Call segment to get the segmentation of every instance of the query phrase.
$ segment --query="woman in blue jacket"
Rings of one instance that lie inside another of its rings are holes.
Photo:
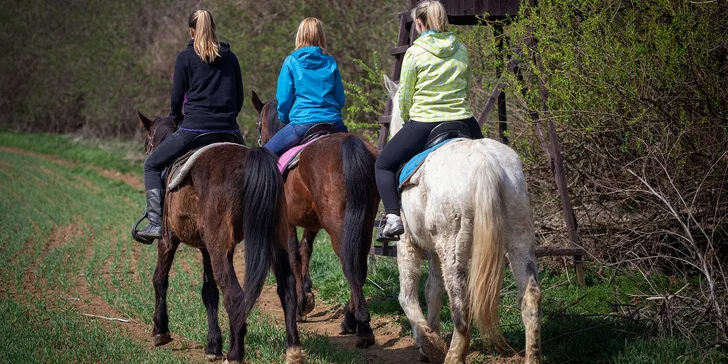
[[[311,17],[305,19],[300,23],[296,36],[296,47],[293,53],[285,59],[278,78],[276,97],[278,102],[277,110],[280,121],[285,124],[264,146],[279,156],[289,149],[299,144],[308,129],[318,123],[331,123],[338,132],[349,132],[343,123],[341,111],[345,104],[344,89],[336,61],[326,53],[326,41],[322,21]]]

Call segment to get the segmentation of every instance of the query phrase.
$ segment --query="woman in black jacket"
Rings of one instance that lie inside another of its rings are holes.
[[[190,15],[188,23],[191,39],[187,49],[178,54],[176,59],[171,97],[171,117],[180,125],[177,131],[171,135],[155,148],[144,163],[144,175],[149,223],[147,227],[139,232],[140,236],[150,239],[159,239],[161,235],[161,222],[163,191],[162,170],[177,158],[183,155],[192,148],[191,142],[196,136],[208,132],[229,132],[237,135],[239,143],[244,142],[236,119],[243,105],[243,86],[241,72],[238,60],[227,43],[219,42],[215,34],[216,28],[211,12],[204,10],[197,10]],[[184,116],[181,112],[184,103]],[[187,102],[183,102],[187,93]]]

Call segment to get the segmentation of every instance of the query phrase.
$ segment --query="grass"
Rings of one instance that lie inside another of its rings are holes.
[[[150,332],[154,300],[151,278],[156,260],[156,249],[139,246],[130,240],[128,228],[142,210],[143,192],[105,177],[86,165],[125,172],[140,172],[140,163],[125,158],[133,146],[121,143],[101,149],[102,142],[75,141],[67,137],[0,132],[0,144],[55,156],[78,163],[70,168],[35,156],[0,152],[0,352],[0,362],[18,362],[27,360],[93,362],[109,360],[161,362],[186,362],[190,359],[169,348],[151,349],[148,342],[140,342],[130,337],[120,323],[111,330],[67,308],[59,301],[63,295],[77,296],[79,282],[121,315],[146,325]],[[587,287],[579,288],[564,271],[543,266],[540,275],[543,294],[543,353],[546,362],[557,363],[605,362],[625,363],[701,362],[726,362],[726,351],[698,350],[710,343],[690,341],[677,337],[661,337],[651,331],[649,322],[630,321],[608,316],[613,310],[613,304],[633,304],[634,295],[647,291],[642,277],[625,272],[600,271],[593,267],[587,269]],[[206,318],[199,294],[201,286],[201,267],[197,250],[182,246],[172,269],[168,297],[171,333],[186,342],[201,346],[206,336]],[[394,258],[378,257],[364,289],[372,315],[388,317],[400,323],[408,336],[411,331],[397,301],[399,287],[397,266]],[[316,241],[311,266],[311,273],[319,302],[345,305],[349,290],[327,235],[322,232]],[[282,326],[258,310],[251,317],[246,344],[246,359],[255,362],[282,362],[284,335]],[[349,363],[362,361],[361,354],[331,343],[323,336],[303,333],[303,345],[311,363]],[[523,332],[512,279],[507,271],[503,290],[500,320],[505,336],[514,347],[523,349]],[[494,353],[478,339],[477,331],[472,342],[473,348],[485,354]],[[447,305],[442,309],[443,331],[452,332]],[[22,298],[24,290],[46,292],[51,287],[52,294]],[[221,326],[227,344],[227,317],[221,308]],[[667,288],[681,283],[657,279]],[[423,265],[422,289],[428,268]],[[481,355],[474,362],[485,362],[489,358]],[[424,306],[424,295],[421,291],[420,300]]]
[[[709,351],[697,349],[710,345],[709,340],[692,341],[677,337],[662,337],[653,333],[649,323],[613,317],[615,305],[635,305],[635,296],[650,291],[642,276],[628,272],[618,272],[606,269],[599,270],[594,267],[587,267],[587,287],[577,287],[573,274],[541,265],[540,278],[543,295],[542,305],[543,315],[542,337],[544,361],[554,363],[665,363],[677,361],[690,363],[705,362],[728,362],[728,353],[724,350]],[[411,328],[397,301],[399,290],[398,273],[395,258],[377,257],[364,289],[372,316],[393,316],[401,323],[407,334],[411,336]],[[311,266],[311,275],[320,300],[330,304],[346,304],[349,290],[328,236],[322,233],[316,240]],[[517,304],[516,288],[510,270],[506,269],[500,311],[500,323],[506,338],[515,348],[522,350],[525,346],[525,335]],[[489,355],[496,355],[495,351],[481,342],[476,328],[471,343],[473,348]],[[673,292],[682,287],[683,282],[651,277],[655,281],[661,283],[664,290]],[[447,303],[441,313],[443,330],[448,336],[453,328]],[[427,266],[423,263],[420,290],[420,304],[425,311],[424,285],[428,272]],[[473,360],[477,362],[487,362],[489,357],[482,355]]]
[[[150,341],[136,342],[121,329],[109,331],[64,306],[62,296],[79,297],[79,283],[124,317],[146,325],[150,340],[154,299],[151,277],[156,261],[156,248],[142,247],[131,240],[127,230],[143,209],[143,192],[120,182],[108,179],[86,165],[90,160],[94,167],[113,168],[129,172],[134,164],[113,153],[80,145],[64,137],[0,133],[0,145],[18,147],[37,153],[52,153],[80,164],[70,167],[35,156],[0,151],[0,288],[0,332],[0,362],[20,362],[28,359],[55,358],[50,361],[90,362],[113,359],[125,362],[143,360],[153,362],[185,362],[190,359],[168,349],[149,349]],[[202,345],[206,336],[206,315],[200,296],[202,270],[198,251],[182,246],[172,269],[168,295],[170,328],[174,337]],[[285,350],[284,327],[256,310],[249,320],[246,359],[255,362],[282,362]],[[310,363],[350,363],[362,360],[359,353],[330,343],[321,335],[302,333],[302,341]],[[227,318],[221,305],[220,320],[227,351],[228,326]],[[29,295],[42,299],[20,299]]]

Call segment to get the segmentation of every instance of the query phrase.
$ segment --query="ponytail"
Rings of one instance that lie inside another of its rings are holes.
[[[427,30],[434,30],[440,32],[447,32],[449,25],[447,14],[445,9],[441,3],[435,0],[436,1],[423,1],[417,4],[417,6],[411,10],[411,15],[412,19],[419,19],[422,23],[426,31]]]
[[[209,11],[203,9],[194,11],[189,17],[188,26],[194,30],[194,49],[196,53],[204,62],[209,63],[213,62],[216,58],[220,56],[219,51],[220,47],[214,29],[215,24],[212,15]]]

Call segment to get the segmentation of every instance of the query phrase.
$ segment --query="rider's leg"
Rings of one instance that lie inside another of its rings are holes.
[[[379,155],[375,165],[376,182],[387,216],[387,224],[380,234],[386,238],[391,238],[404,232],[402,223],[399,218],[400,212],[400,203],[397,189],[396,172],[401,165],[423,150],[430,131],[440,123],[420,122],[412,121],[405,124],[399,132],[392,138]]]
[[[272,137],[272,138],[263,146],[275,154],[281,156],[286,151],[300,143],[305,133],[311,126],[315,125],[315,123],[307,123],[305,124],[287,124]]]
[[[190,148],[190,143],[199,133],[191,132],[182,130],[178,130],[167,138],[155,148],[144,163],[144,180],[146,192],[146,201],[149,223],[145,229],[138,232],[140,236],[151,239],[159,239],[161,236],[161,223],[163,199],[163,183],[160,172],[177,158],[185,154]]]

